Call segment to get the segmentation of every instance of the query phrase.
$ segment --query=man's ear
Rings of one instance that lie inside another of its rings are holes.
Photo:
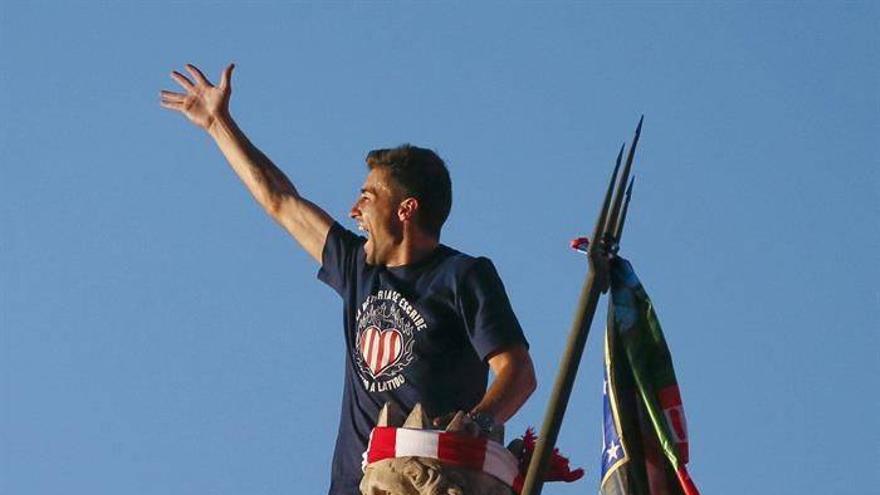
[[[406,197],[399,205],[397,214],[400,221],[410,221],[414,220],[415,215],[419,207],[419,203],[417,199],[413,197]]]

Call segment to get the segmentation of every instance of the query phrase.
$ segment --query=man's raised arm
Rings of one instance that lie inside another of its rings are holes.
[[[185,93],[161,91],[161,105],[166,108],[179,111],[195,124],[204,129],[212,136],[231,166],[257,201],[273,219],[286,229],[318,263],[322,263],[322,250],[333,219],[323,210],[301,196],[288,178],[260,150],[255,147],[238,127],[230,115],[229,105],[233,64],[224,69],[219,85],[213,86],[199,69],[191,65],[185,66],[193,80],[174,70],[170,76],[183,87]]]

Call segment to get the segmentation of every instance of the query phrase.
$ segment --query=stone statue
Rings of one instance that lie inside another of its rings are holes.
[[[479,427],[461,410],[446,424],[432,422],[418,403],[405,419],[399,407],[387,402],[381,411],[364,460],[364,474],[359,488],[363,495],[513,495],[514,480],[519,474],[518,465],[522,442],[516,439],[506,450],[502,445],[503,430],[492,439],[482,439],[478,437]],[[401,453],[420,453],[424,455],[398,455]],[[434,425],[443,429],[433,429]]]

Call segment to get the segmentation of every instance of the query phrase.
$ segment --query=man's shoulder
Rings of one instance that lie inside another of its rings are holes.
[[[442,263],[444,269],[448,269],[454,272],[459,276],[463,276],[476,269],[491,267],[494,271],[494,265],[491,260],[485,256],[468,254],[446,245],[441,244],[440,247],[444,252]]]
[[[346,228],[337,221],[334,222],[328,232],[327,240],[338,239],[347,244],[354,246],[361,246],[366,242],[366,238]]]

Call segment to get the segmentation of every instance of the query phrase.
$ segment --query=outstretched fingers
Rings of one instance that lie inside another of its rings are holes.
[[[172,110],[181,111],[185,108],[183,102],[174,102],[163,100],[160,101],[160,105],[164,108]]]
[[[194,84],[185,76],[175,70],[176,71],[172,71],[171,76],[174,80],[188,92],[194,89]]]
[[[232,73],[235,67],[234,62],[225,68],[221,75],[220,86],[223,90],[229,88],[231,80]]]
[[[189,72],[199,85],[212,86],[210,82],[205,76],[198,68],[191,64],[186,64],[185,68]]]
[[[231,80],[234,64],[228,65],[221,73],[218,86],[214,86],[207,78],[201,70],[191,64],[186,64],[185,68],[189,76],[175,70],[169,74],[181,87],[184,91],[160,91],[160,102],[162,107],[182,112],[185,116],[198,125],[205,128],[212,120],[216,116],[228,110],[229,97],[231,90]]]
[[[181,94],[168,91],[162,90],[160,104],[165,108],[176,110],[182,110],[185,106],[186,95]]]
[[[161,90],[161,96],[162,100],[167,101],[178,102],[182,102],[186,97],[186,95],[169,91]]]

